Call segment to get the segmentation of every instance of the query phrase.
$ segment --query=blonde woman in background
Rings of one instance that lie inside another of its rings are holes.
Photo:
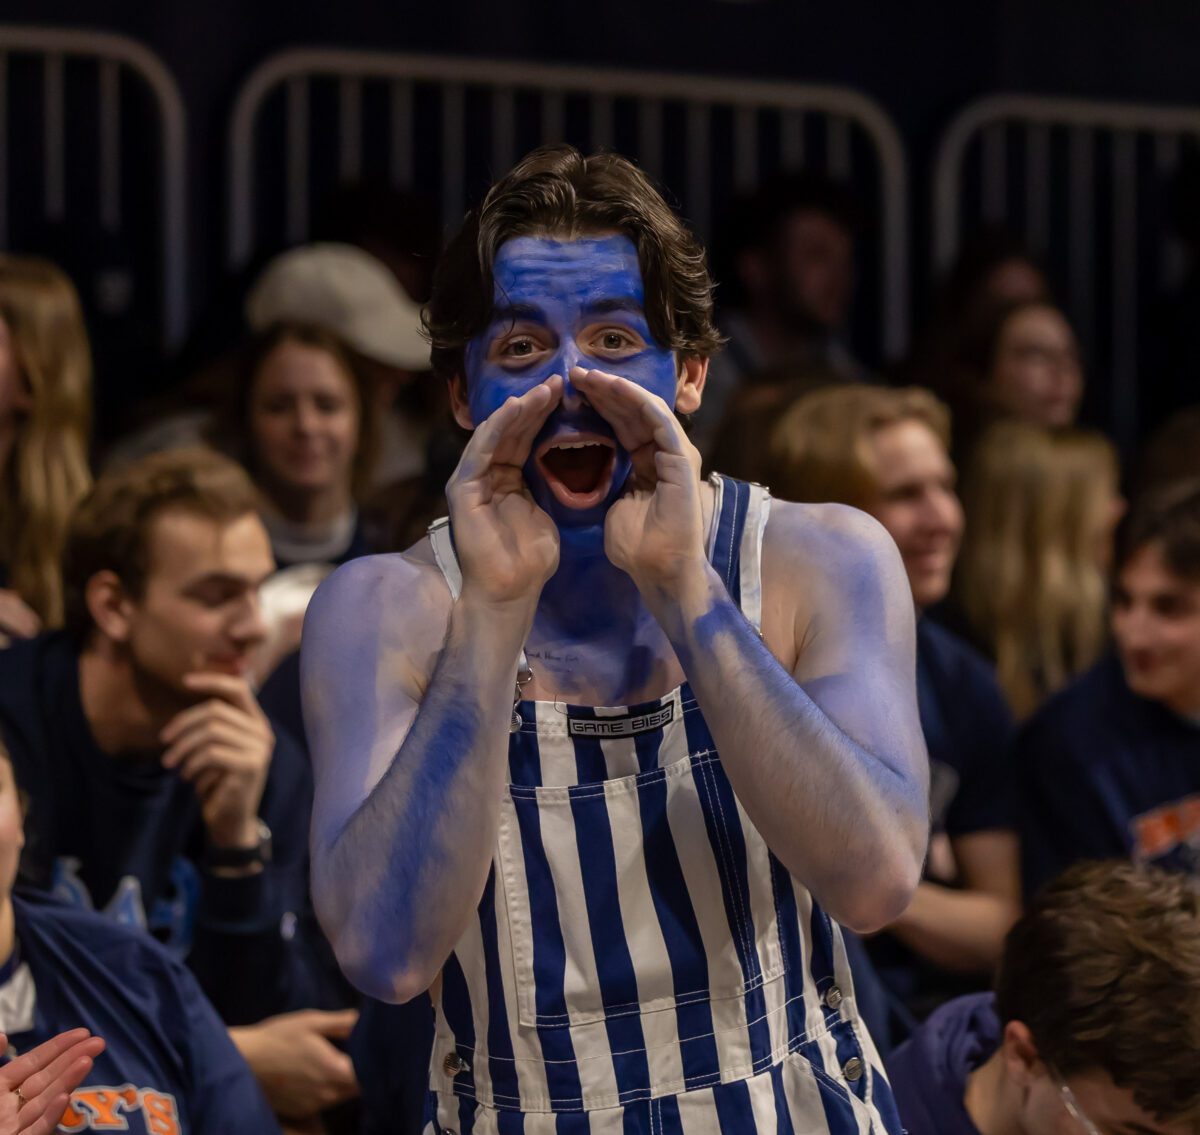
[[[0,637],[31,636],[44,626],[55,626],[62,622],[63,603],[60,562],[65,533],[72,510],[91,484],[88,455],[91,414],[91,356],[78,295],[67,276],[48,261],[0,254]]]
[[[974,640],[994,658],[1001,686],[1016,716],[1025,718],[1049,695],[1096,661],[1106,644],[1107,572],[1111,562],[1113,531],[1125,506],[1118,488],[1119,470],[1114,446],[1097,432],[1080,429],[1053,430],[1010,420],[992,425],[978,442],[964,480],[963,497],[968,523],[954,589],[956,605]]]

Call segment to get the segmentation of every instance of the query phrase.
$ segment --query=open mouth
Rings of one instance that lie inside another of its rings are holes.
[[[567,507],[575,509],[593,508],[604,500],[610,490],[615,462],[615,445],[612,440],[598,435],[562,435],[548,440],[537,452],[537,464],[556,499]]]

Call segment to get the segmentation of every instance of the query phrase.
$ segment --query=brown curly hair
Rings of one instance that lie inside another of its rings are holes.
[[[646,319],[656,342],[685,356],[707,356],[720,346],[722,339],[713,321],[713,286],[703,249],[646,176],[627,158],[606,152],[586,157],[572,146],[561,144],[536,148],[490,189],[481,206],[471,212],[441,258],[423,321],[432,345],[432,366],[445,379],[462,375],[466,345],[489,325],[494,305],[493,265],[500,246],[514,237],[535,233],[570,238],[612,230],[628,236],[636,246],[645,290]]]
[[[1130,1090],[1137,1105],[1162,1123],[1200,1124],[1200,889],[1191,877],[1121,862],[1077,864],[1047,886],[1008,934],[996,984],[996,1008],[1003,1024],[1017,1019],[1029,1028],[1042,1059],[1064,1077],[1098,1069],[1108,1074],[1118,1088]]]

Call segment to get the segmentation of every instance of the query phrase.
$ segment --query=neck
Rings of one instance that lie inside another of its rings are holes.
[[[1002,1045],[988,1060],[969,1075],[964,1096],[964,1106],[972,1122],[981,1135],[1025,1135],[1016,1116],[1016,1109],[1010,1105],[1007,1096],[1007,1083],[1004,1067],[1003,1050]]]
[[[314,525],[331,524],[343,516],[353,508],[353,497],[347,485],[333,485],[324,488],[299,490],[274,487],[269,490],[269,507],[282,519],[292,524]]]
[[[1167,699],[1162,703],[1177,715],[1193,721],[1200,721],[1200,691],[1189,690]]]
[[[647,612],[632,578],[610,562],[605,553],[603,525],[581,529],[560,529],[560,566],[542,590],[534,627],[539,638],[571,640],[580,644],[600,638],[624,638],[631,641],[632,630]]]
[[[83,712],[93,738],[100,749],[109,756],[133,752],[145,753],[162,751],[159,732],[180,707],[172,703],[161,693],[156,694],[146,682],[139,681],[132,665],[119,648],[107,641],[87,645],[79,656],[79,685]]]
[[[6,964],[12,956],[15,947],[15,925],[14,910],[11,895],[7,893],[0,902],[0,967]]]

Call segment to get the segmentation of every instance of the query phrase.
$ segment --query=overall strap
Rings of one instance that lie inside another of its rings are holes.
[[[714,519],[710,534],[709,557],[714,569],[722,579],[731,597],[751,624],[761,633],[762,605],[762,583],[761,576],[762,544],[769,512],[770,496],[768,490],[759,485],[730,478],[714,473],[709,478],[715,490]]]
[[[457,601],[462,589],[462,573],[454,546],[450,521],[449,517],[443,517],[433,522],[427,530],[436,563],[442,573],[453,600]],[[528,659],[523,648],[518,665],[518,675],[526,675],[529,671]]]

